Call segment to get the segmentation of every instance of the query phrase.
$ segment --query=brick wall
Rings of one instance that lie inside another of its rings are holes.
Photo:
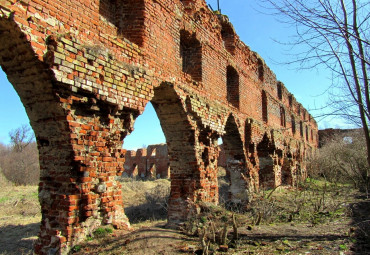
[[[125,152],[121,149],[125,136],[132,132],[135,119],[142,113],[147,103],[151,101],[160,120],[167,141],[171,175],[171,193],[168,216],[169,224],[176,224],[186,219],[190,205],[197,201],[218,202],[217,176],[218,138],[222,137],[224,141],[226,161],[230,167],[234,202],[247,203],[251,192],[260,188],[293,183],[305,174],[305,157],[314,151],[318,144],[317,125],[313,118],[275,76],[260,56],[241,41],[226,16],[214,14],[207,6],[204,0],[108,0],[57,0],[0,0],[0,64],[22,100],[35,133],[40,153],[41,174],[39,192],[42,214],[41,230],[34,249],[37,254],[57,254],[65,253],[101,224],[112,224],[117,227],[130,228],[124,213],[119,183],[114,180],[123,170]]]

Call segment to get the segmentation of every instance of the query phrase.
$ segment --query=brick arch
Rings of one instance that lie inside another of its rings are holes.
[[[183,102],[175,89],[173,84],[169,83],[162,83],[160,86],[154,89],[154,96],[151,101],[158,117],[167,142],[171,174],[171,193],[169,201],[168,218],[170,224],[176,224],[187,218],[188,212],[187,210],[189,201],[197,201],[197,189],[199,189],[198,178],[194,178],[198,171],[198,165],[193,163],[197,161],[195,150],[196,137],[195,134],[195,128],[189,120]]]
[[[30,121],[30,124],[34,131],[39,152],[40,170],[40,176],[39,197],[41,208],[42,218],[40,235],[35,247],[36,252],[60,251],[60,244],[66,241],[68,224],[68,216],[58,212],[65,211],[64,207],[69,207],[71,203],[63,205],[59,202],[63,200],[62,195],[67,196],[73,196],[79,193],[79,187],[67,187],[66,182],[61,179],[66,177],[77,178],[76,173],[71,169],[72,163],[70,159],[74,156],[72,145],[67,142],[70,137],[70,133],[68,129],[67,110],[63,105],[64,97],[58,94],[57,83],[52,73],[47,71],[47,65],[35,56],[34,50],[24,34],[15,22],[1,17],[0,22],[0,63],[9,81],[13,86],[20,98],[24,106]],[[41,233],[49,233],[56,230],[60,233],[59,238],[52,240],[46,235],[42,236]]]
[[[249,174],[247,168],[245,153],[242,137],[238,127],[237,122],[234,116],[230,114],[227,120],[225,127],[225,133],[222,137],[223,141],[225,154],[226,158],[226,170],[229,177],[230,183],[230,187],[229,192],[230,202],[236,204],[246,204],[249,200],[248,188],[248,184],[247,179]]]
[[[189,206],[198,200],[216,203],[218,194],[217,177],[217,138],[225,132],[230,141],[236,140],[238,154],[251,153],[252,143],[255,165],[251,164],[255,173],[265,156],[273,160],[272,170],[277,165],[281,166],[281,155],[285,154],[282,148],[276,157],[272,136],[276,138],[276,144],[283,146],[278,140],[283,135],[292,138],[288,131],[283,134],[271,129],[279,124],[276,96],[273,92],[277,82],[275,76],[261,58],[240,41],[237,35],[232,35],[230,29],[224,27],[224,39],[220,34],[222,23],[219,16],[208,9],[205,1],[99,0],[88,6],[82,1],[66,1],[29,0],[25,1],[1,1],[0,6],[0,62],[24,104],[37,138],[39,148],[42,171],[40,186],[40,198],[43,215],[40,238],[36,243],[35,254],[65,253],[99,225],[110,223],[119,228],[130,227],[124,213],[119,185],[114,178],[121,174],[125,160],[121,142],[132,130],[133,123],[148,101],[153,101],[169,142],[172,185],[169,215],[169,222],[174,223],[187,219]],[[233,107],[226,101],[225,66],[231,62],[236,70],[248,70],[240,73],[239,96],[251,95],[251,102]],[[297,159],[304,175],[304,157],[316,143],[305,141],[303,131],[295,136],[301,143]],[[190,37],[185,36],[182,55],[188,57],[183,68],[179,52],[181,39],[180,26],[191,30]],[[302,123],[301,106],[294,99],[286,115],[295,114],[297,123]],[[238,119],[250,118],[251,141],[245,144],[246,137]],[[267,148],[261,140],[266,131],[268,135]],[[318,128],[314,121],[307,124],[310,130]],[[260,97],[262,85],[265,91],[264,104]],[[251,63],[255,74],[249,72]],[[164,83],[160,81],[170,81],[174,84]],[[223,38],[227,46],[223,48]],[[231,110],[233,115],[228,119]]]
[[[42,219],[38,238],[34,245],[35,253],[40,254],[59,254],[66,253],[75,244],[82,240],[97,227],[103,224],[112,224],[118,228],[129,228],[128,220],[124,213],[121,195],[121,185],[115,180],[115,176],[120,175],[123,170],[124,154],[122,149],[122,142],[125,136],[132,131],[132,124],[140,112],[136,110],[119,109],[118,105],[106,101],[90,92],[82,89],[73,91],[64,83],[58,80],[55,74],[49,68],[49,58],[53,57],[46,53],[43,58],[35,56],[35,46],[30,44],[25,34],[21,31],[16,23],[8,19],[0,18],[0,63],[10,82],[18,94],[25,108],[36,137],[39,152],[40,170],[39,199],[41,207]],[[50,50],[55,49],[56,43],[52,36],[45,40],[44,46]]]
[[[276,165],[274,156],[275,152],[275,146],[273,141],[271,137],[266,133],[265,133],[262,140],[258,143],[257,148],[257,152],[259,163],[259,183],[262,188],[273,188],[275,185],[275,169],[274,169]]]

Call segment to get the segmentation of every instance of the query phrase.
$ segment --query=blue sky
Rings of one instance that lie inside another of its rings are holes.
[[[282,64],[277,64],[287,60],[289,49],[278,43],[274,40],[283,41],[287,42],[294,31],[290,28],[278,22],[271,16],[263,14],[257,10],[261,10],[258,0],[220,0],[220,6],[222,13],[228,16],[241,40],[253,50],[259,53],[276,75],[278,80],[282,81],[288,89],[305,108],[309,110],[321,106],[326,103],[327,97],[326,90],[331,83],[330,77],[330,73],[324,70],[304,70],[298,71],[292,68]],[[29,122],[23,106],[18,96],[11,85],[7,80],[5,75],[1,70],[0,75],[0,143],[9,143],[8,135],[9,131]],[[134,127],[135,131],[124,140],[124,148],[129,149],[141,148],[144,145],[166,142],[160,126],[159,121],[152,106],[148,105],[143,115],[139,116]],[[320,129],[327,128],[346,128],[344,122],[339,119],[326,119],[318,122]],[[217,7],[217,0],[209,0],[207,1],[216,11]],[[317,112],[310,111],[311,114],[315,116]]]

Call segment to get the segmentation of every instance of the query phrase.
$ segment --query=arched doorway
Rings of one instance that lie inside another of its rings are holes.
[[[225,128],[225,133],[223,137],[222,137],[226,160],[226,168],[227,174],[229,178],[230,183],[229,194],[229,200],[228,202],[230,206],[237,206],[244,205],[249,202],[248,185],[249,185],[248,181],[249,175],[248,170],[246,165],[246,161],[245,154],[241,137],[236,121],[233,115],[230,115],[227,120]]]

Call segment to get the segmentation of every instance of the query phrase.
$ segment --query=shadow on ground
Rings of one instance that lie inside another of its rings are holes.
[[[125,208],[125,212],[131,224],[142,222],[149,220],[155,221],[160,220],[166,220],[167,218],[167,208],[165,205],[154,203],[148,202],[143,204],[135,206],[132,206]]]
[[[175,230],[167,229],[162,224],[157,225],[153,227],[146,227],[127,233],[123,233],[112,236],[106,238],[93,240],[82,245],[78,252],[71,252],[78,255],[87,254],[95,255],[102,254],[146,254],[144,255],[153,254],[175,254],[179,247],[184,245],[185,242],[195,241],[193,239]]]
[[[39,231],[40,223],[31,223],[33,224],[21,225],[9,225],[0,227],[0,254],[15,254],[19,255],[26,254],[32,254],[33,244]]]
[[[360,196],[357,198],[361,199],[359,202],[351,204],[350,206],[352,213],[352,226],[350,230],[351,234],[357,240],[353,248],[354,254],[362,255],[365,254],[370,254],[370,198],[366,198],[366,196]]]

